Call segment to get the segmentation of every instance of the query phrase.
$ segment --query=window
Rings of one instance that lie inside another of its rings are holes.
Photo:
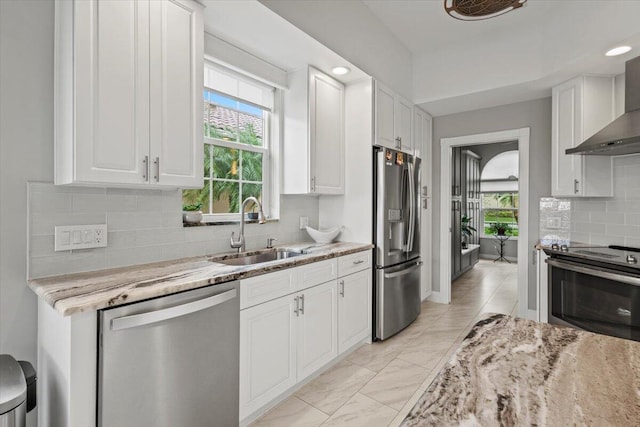
[[[268,86],[231,71],[209,63],[205,67],[205,87],[203,91],[204,113],[203,123],[204,129],[204,188],[197,190],[183,190],[183,204],[201,204],[205,220],[210,222],[215,221],[238,220],[242,201],[251,195],[261,201],[266,216],[270,217],[270,135],[274,88]]]
[[[505,228],[505,234],[511,236],[518,236],[518,215],[519,205],[518,182],[518,162],[519,158],[517,149],[500,153],[487,162],[481,173],[482,213],[482,235],[487,236],[496,235],[499,228]]]
[[[511,236],[518,236],[518,220],[519,196],[517,192],[506,192],[502,193],[482,193],[482,201],[483,235],[488,236],[497,234],[496,226],[500,224],[507,224],[508,227],[505,234]]]

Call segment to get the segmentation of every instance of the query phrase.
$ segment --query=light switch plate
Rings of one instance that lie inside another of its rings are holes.
[[[551,217],[547,218],[547,228],[552,229],[557,229],[561,228],[561,218],[559,217]]]
[[[305,217],[300,217],[299,224],[300,222],[300,228],[301,230],[306,229],[306,228],[308,225],[309,224],[308,217],[304,216]]]
[[[96,225],[58,226],[55,227],[54,251],[65,251],[69,250],[94,248],[107,246],[107,224],[98,224]]]

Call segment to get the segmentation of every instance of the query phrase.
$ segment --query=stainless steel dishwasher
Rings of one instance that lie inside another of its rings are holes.
[[[239,416],[239,282],[235,281],[100,311],[99,319],[98,394],[98,425],[102,427],[117,427],[238,426]]]

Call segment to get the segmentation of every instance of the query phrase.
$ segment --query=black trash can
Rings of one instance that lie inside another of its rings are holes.
[[[32,365],[28,362],[22,361],[18,362],[11,355],[3,354],[0,357],[0,426],[13,427],[26,427],[26,413],[35,407],[36,403],[36,374]]]

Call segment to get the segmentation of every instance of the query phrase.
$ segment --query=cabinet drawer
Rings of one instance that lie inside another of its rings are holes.
[[[333,280],[337,278],[337,259],[330,259],[298,267],[299,269],[298,284],[299,282],[298,290],[303,290],[312,286]]]
[[[344,256],[338,258],[338,274],[340,277],[354,273],[360,271],[371,268],[371,251],[367,251],[359,252],[352,254]]]
[[[284,270],[259,276],[241,280],[240,285],[240,310],[295,292],[297,288],[298,277],[298,267]]]

